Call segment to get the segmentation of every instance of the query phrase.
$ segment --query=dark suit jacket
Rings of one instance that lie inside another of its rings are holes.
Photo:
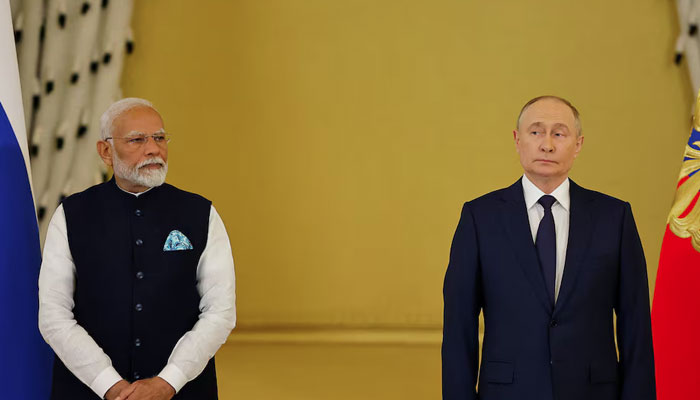
[[[646,262],[629,203],[582,188],[572,181],[570,187],[570,227],[564,273],[556,306],[552,308],[541,272],[530,228],[520,179],[513,185],[465,203],[453,241],[444,287],[444,326],[442,351],[443,399],[588,400],[643,400],[656,398]],[[479,313],[483,310],[485,324],[481,364],[479,369]],[[617,355],[613,322],[613,313],[617,318]]]

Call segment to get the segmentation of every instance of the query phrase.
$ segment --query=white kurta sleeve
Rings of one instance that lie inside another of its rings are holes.
[[[65,214],[61,204],[52,217],[47,232],[39,278],[39,327],[41,334],[67,368],[82,382],[89,386],[102,399],[109,388],[122,379],[112,365],[111,360],[83,328],[76,321],[73,312],[74,304],[75,276],[76,271],[68,241]]]
[[[207,243],[200,258],[197,270],[197,288],[201,298],[199,306],[200,312],[199,318],[191,330],[184,334],[174,348],[165,367],[158,375],[166,381],[178,392],[185,384],[199,375],[219,348],[226,340],[236,322],[235,295],[235,274],[231,247],[223,221],[212,205],[210,212]]]

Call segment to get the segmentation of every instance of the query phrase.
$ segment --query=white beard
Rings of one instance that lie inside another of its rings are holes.
[[[113,151],[113,169],[115,175],[131,183],[151,188],[159,186],[163,184],[167,175],[168,165],[159,157],[152,157],[139,163],[134,166],[129,166],[119,158],[115,151]],[[152,164],[159,164],[161,167],[157,169],[148,169],[140,170],[140,168]]]

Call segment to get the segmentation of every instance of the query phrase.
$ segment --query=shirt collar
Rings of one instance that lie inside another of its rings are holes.
[[[525,202],[527,209],[531,209],[545,193],[541,190],[524,175],[523,174],[522,181]],[[569,211],[570,203],[570,181],[567,177],[551,194],[566,211]]]
[[[146,190],[145,191],[136,193],[128,191],[122,188],[117,184],[115,179],[115,185],[122,191],[129,194],[134,196],[137,197],[150,191],[154,187],[151,187]]]

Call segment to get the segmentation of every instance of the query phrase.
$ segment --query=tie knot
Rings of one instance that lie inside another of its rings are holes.
[[[537,202],[543,206],[545,210],[550,210],[552,206],[556,200],[556,198],[550,195],[543,195]]]

